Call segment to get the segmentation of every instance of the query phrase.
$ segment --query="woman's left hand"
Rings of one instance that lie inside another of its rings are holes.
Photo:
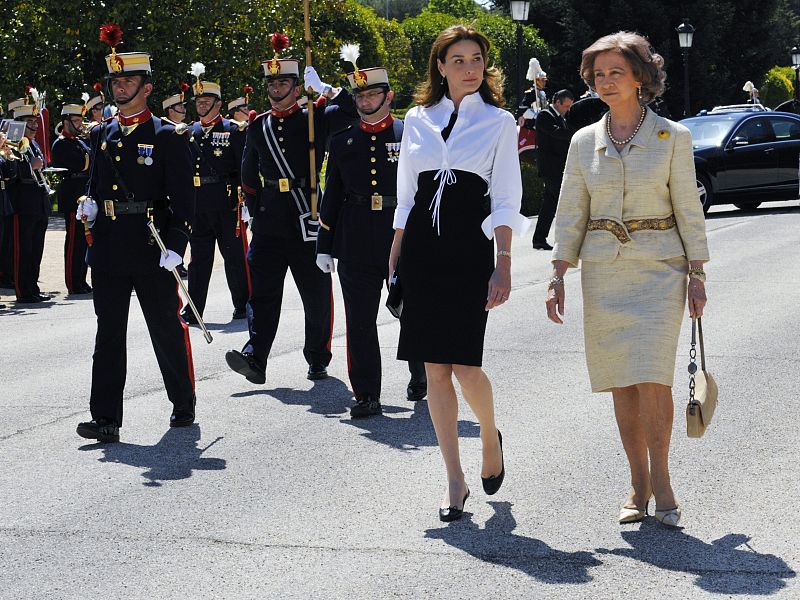
[[[489,281],[487,301],[485,309],[487,311],[495,307],[499,306],[507,301],[510,295],[511,285],[511,280],[510,267],[498,265],[495,269]]]
[[[703,309],[707,302],[705,287],[704,282],[703,282],[696,278],[689,278],[687,295],[690,315],[692,318],[701,317],[703,316]]]

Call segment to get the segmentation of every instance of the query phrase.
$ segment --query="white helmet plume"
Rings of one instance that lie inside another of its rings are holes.
[[[357,61],[360,55],[360,44],[343,44],[340,49],[340,57],[344,60],[353,64],[354,67],[357,71]]]
[[[529,62],[529,66],[528,71],[526,75],[526,79],[532,81],[540,77],[546,77],[546,73],[542,69],[539,60],[536,58],[531,58]]]
[[[204,74],[206,69],[204,64],[198,62],[191,64],[191,68],[189,72],[198,79]]]

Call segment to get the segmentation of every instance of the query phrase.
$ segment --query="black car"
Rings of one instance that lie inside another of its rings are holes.
[[[705,212],[714,204],[732,204],[741,209],[755,208],[764,200],[795,200],[800,196],[798,173],[800,165],[800,116],[791,113],[768,111],[715,110],[704,115],[680,120],[692,133],[698,192]]]

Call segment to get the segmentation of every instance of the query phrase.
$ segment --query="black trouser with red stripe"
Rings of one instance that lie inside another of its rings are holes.
[[[194,399],[194,372],[188,327],[178,314],[182,305],[174,275],[161,268],[142,274],[120,274],[92,269],[93,302],[97,319],[97,332],[93,361],[90,406],[93,419],[110,418],[122,426],[123,408],[123,393],[127,370],[126,338],[131,292],[135,290],[147,325],[168,396],[176,411],[192,411]]]
[[[3,215],[0,219],[0,282],[12,282],[14,277],[14,247],[13,243],[14,237],[13,233],[14,225],[14,220],[13,215]]]
[[[38,283],[48,221],[47,215],[15,214],[13,219],[14,235],[14,279],[16,286],[16,295],[18,299],[35,297],[41,293]]]
[[[236,224],[239,219],[239,211],[227,209],[218,211],[199,212],[195,214],[190,238],[191,250],[191,261],[188,268],[188,291],[198,311],[202,315],[205,307],[215,254],[215,240],[223,257],[227,282],[235,310],[244,310],[250,295],[250,283],[246,259],[248,248],[246,226],[240,221],[239,237],[236,236]]]
[[[370,395],[378,399],[381,395],[382,367],[377,325],[382,290],[386,282],[386,268],[350,261],[338,260],[338,273],[345,307],[348,369],[349,378],[355,398],[360,399],[365,395]],[[408,362],[410,372],[413,380],[425,380],[424,362]]]
[[[332,294],[332,282],[330,274],[323,273],[316,265],[315,242],[303,242],[298,231],[295,237],[288,238],[256,233],[253,237],[247,258],[252,282],[252,292],[248,305],[248,324],[251,338],[243,350],[251,350],[257,358],[266,364],[278,328],[286,273],[290,269],[303,303],[305,316],[305,341],[303,351],[307,363],[327,366],[331,359],[331,341],[333,321]]]
[[[66,230],[64,250],[65,268],[65,283],[69,293],[81,293],[87,289],[88,285],[86,280],[88,268],[86,261],[87,242],[85,236],[83,223],[76,220],[76,211],[68,211],[64,213]]]

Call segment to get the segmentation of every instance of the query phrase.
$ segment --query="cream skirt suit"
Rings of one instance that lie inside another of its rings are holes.
[[[599,122],[578,131],[571,141],[557,211],[553,260],[563,260],[576,267],[581,261],[586,359],[593,393],[650,381],[672,387],[678,338],[685,309],[688,260],[709,260],[704,217],[697,193],[691,135],[688,129],[648,110],[641,128],[628,145],[619,153],[606,134],[606,115]]]

